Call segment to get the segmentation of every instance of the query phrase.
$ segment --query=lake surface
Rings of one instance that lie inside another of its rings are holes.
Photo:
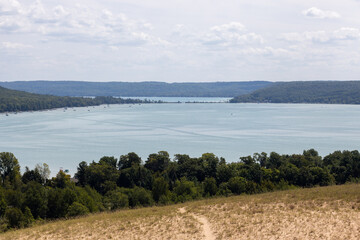
[[[121,97],[124,98],[139,99],[143,100],[158,101],[160,100],[161,101],[169,103],[179,103],[177,102],[186,103],[191,103],[195,102],[198,103],[223,103],[227,102],[232,98],[214,97]]]
[[[360,148],[360,106],[352,105],[317,105],[295,104],[253,104],[199,103],[195,104],[175,103],[162,104],[116,105],[69,109],[62,109],[40,112],[29,112],[5,115],[0,113],[0,151],[13,152],[19,160],[22,170],[26,166],[33,168],[36,163],[46,162],[50,167],[54,176],[60,168],[69,169],[71,174],[75,172],[78,164],[82,161],[90,162],[106,155],[118,157],[129,152],[137,152],[145,161],[149,154],[163,150],[167,151],[172,155],[179,153],[197,157],[206,152],[212,152],[219,156],[223,157],[229,162],[238,160],[240,156],[244,156],[263,151],[269,153],[273,151],[283,154],[301,153],[305,149],[315,148],[323,156],[336,150],[355,150]]]

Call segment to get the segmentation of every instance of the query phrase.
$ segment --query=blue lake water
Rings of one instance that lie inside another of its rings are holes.
[[[360,148],[360,106],[352,105],[318,105],[296,104],[250,104],[202,103],[193,104],[177,103],[163,104],[116,105],[69,109],[61,109],[39,112],[28,112],[6,115],[0,113],[0,152],[6,151],[13,152],[19,160],[23,170],[26,165],[33,169],[36,163],[48,163],[54,175],[60,168],[69,169],[71,174],[75,173],[78,162],[85,161],[90,162],[106,155],[118,157],[129,152],[137,152],[145,161],[149,154],[163,150],[167,151],[172,155],[179,153],[197,157],[206,152],[212,152],[228,161],[238,161],[239,157],[263,151],[269,153],[273,151],[284,154],[301,153],[304,149],[315,148],[323,156],[336,150],[355,150]]]
[[[160,100],[164,102],[171,103],[178,103],[176,102],[187,103],[185,102],[192,103],[194,102],[199,103],[222,103],[227,102],[232,98],[214,97],[121,97],[124,98],[128,98],[137,99],[154,101],[158,101]]]

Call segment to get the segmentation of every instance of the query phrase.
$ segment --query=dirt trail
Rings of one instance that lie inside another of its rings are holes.
[[[216,238],[211,228],[211,225],[206,217],[193,214],[190,215],[202,224],[202,231],[205,238],[203,239],[206,240],[215,240]],[[184,207],[178,209],[178,212],[182,214],[186,213],[186,208]]]
[[[211,225],[206,217],[202,216],[197,216],[199,215],[192,214],[193,217],[202,224],[203,228],[203,235],[205,236],[204,240],[215,240],[216,238],[211,228]]]

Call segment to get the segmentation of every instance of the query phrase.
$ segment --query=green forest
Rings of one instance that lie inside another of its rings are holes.
[[[63,97],[47,95],[34,94],[21,91],[12,90],[0,87],[0,112],[8,112],[29,111],[33,111],[49,109],[68,107],[74,107],[95,106],[105,104],[114,104],[137,103],[147,103],[150,101],[144,101],[136,99],[127,99],[108,97],[82,98],[84,97]]]
[[[238,162],[227,163],[224,158],[218,157],[211,153],[206,153],[199,157],[191,157],[185,154],[176,154],[172,160],[166,151],[150,154],[144,162],[137,154],[132,152],[117,158],[113,156],[105,156],[97,161],[79,163],[74,178],[61,170],[57,173],[55,177],[49,178],[50,174],[49,166],[45,164],[39,164],[33,169],[26,168],[21,174],[18,159],[10,152],[0,152],[0,231],[6,231],[10,229],[26,227],[47,221],[62,218],[69,218],[102,211],[113,211],[119,209],[145,207],[155,205],[165,205],[205,198],[246,194],[254,194],[285,189],[332,185],[360,181],[360,153],[356,151],[336,151],[324,157],[320,157],[316,149],[305,150],[302,154],[282,155],[275,152],[268,153],[256,153],[251,156],[240,157]]]
[[[238,96],[229,101],[232,103],[311,103],[334,104],[360,104],[360,81],[316,81],[302,82],[291,82],[275,83],[267,87],[260,89],[248,94]]]

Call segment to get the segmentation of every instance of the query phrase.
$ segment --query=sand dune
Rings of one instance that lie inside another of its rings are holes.
[[[360,239],[360,185],[351,185],[337,186],[309,189],[302,189],[270,193],[248,196],[240,196],[191,202],[185,204],[120,211],[113,213],[102,213],[83,218],[55,222],[7,233],[0,235],[0,239],[180,239],[202,239],[206,240],[227,239]]]

